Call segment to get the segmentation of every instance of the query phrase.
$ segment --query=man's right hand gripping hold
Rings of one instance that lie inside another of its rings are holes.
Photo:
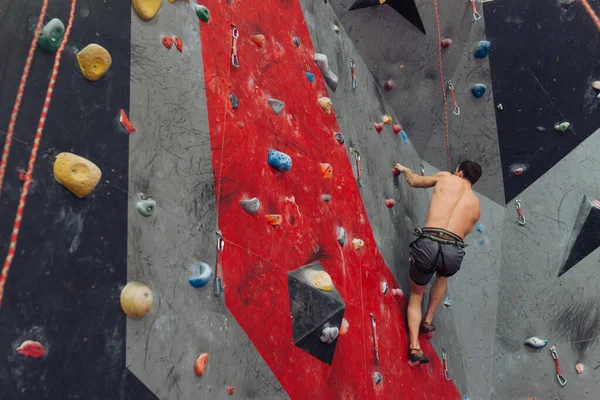
[[[433,336],[436,327],[432,324],[434,315],[445,293],[448,279],[458,271],[464,256],[464,238],[474,227],[480,216],[480,202],[472,190],[472,185],[481,177],[481,168],[477,163],[470,161],[462,161],[453,174],[449,172],[440,172],[432,176],[420,176],[401,164],[396,164],[393,169],[404,174],[407,183],[414,188],[434,188],[427,216],[425,227],[414,229],[418,238],[410,244],[410,295],[407,313],[410,337],[409,354],[409,363],[413,365],[430,362],[421,349],[418,338],[419,332]],[[434,274],[437,275],[430,292],[428,308],[423,319],[421,306],[424,292]]]

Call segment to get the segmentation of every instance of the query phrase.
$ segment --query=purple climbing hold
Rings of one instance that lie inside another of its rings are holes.
[[[253,199],[244,200],[240,200],[240,204],[243,209],[249,214],[253,215],[257,213],[259,208],[260,208],[260,202],[258,198],[251,198]]]
[[[268,155],[268,162],[269,166],[281,172],[286,172],[290,170],[292,166],[292,160],[290,156],[282,152],[272,149],[270,149]]]
[[[234,110],[238,108],[239,106],[239,101],[236,95],[232,92],[230,92],[230,99],[232,107]]]
[[[272,98],[269,98],[268,101],[272,108],[275,114],[277,115],[281,113],[283,111],[285,104],[283,101]]]

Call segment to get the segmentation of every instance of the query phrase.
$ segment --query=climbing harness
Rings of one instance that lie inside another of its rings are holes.
[[[515,203],[516,203],[516,207],[519,218],[518,222],[519,224],[519,225],[523,226],[527,223],[526,222],[522,209],[520,200],[516,200]]]
[[[373,313],[370,313],[370,314],[372,325],[373,344],[374,348],[375,360],[376,364],[379,364],[378,343],[377,341],[376,328],[376,321],[375,317]]]
[[[355,67],[355,63],[351,58],[350,62],[352,79],[352,88],[355,90],[357,86],[356,81]]]
[[[239,68],[239,60],[237,54],[237,41],[239,37],[239,32],[237,26],[234,24],[232,24],[232,55],[231,60],[233,67],[238,68]]]
[[[223,288],[222,281],[219,275],[222,274],[221,259],[222,251],[224,247],[224,240],[222,234],[220,230],[216,230],[215,232],[217,236],[217,254],[215,266],[214,292],[216,297],[223,295]]]
[[[420,228],[418,227],[414,229],[413,234],[419,238],[424,237],[426,238],[442,244],[448,244],[463,248],[469,246],[463,242],[460,237],[454,234],[443,229],[427,227],[425,228]],[[437,254],[441,253],[441,246]],[[414,241],[409,245],[411,245],[416,241]],[[442,255],[442,262],[443,260],[443,252]],[[437,263],[437,258],[434,262]]]
[[[460,116],[460,107],[459,107],[456,99],[454,87],[451,81],[449,79],[448,84],[448,88],[451,94],[451,96],[453,103],[454,108],[453,113],[458,116],[459,114]]]
[[[567,380],[563,377],[560,369],[560,365],[557,354],[555,346],[552,346],[550,349],[551,354],[556,366],[557,373],[557,377],[558,381],[561,386],[565,386],[567,384]]]
[[[598,29],[599,31],[600,29],[600,19],[590,5],[588,1],[589,0],[581,0],[581,2],[588,13],[592,19]]]
[[[420,164],[421,177],[422,176],[426,175],[425,174],[425,170],[423,164]]]
[[[447,358],[445,350],[442,347],[442,352],[443,368],[443,372],[445,380],[448,381],[451,379],[449,371],[447,365]]]
[[[477,20],[481,19],[481,15],[478,13],[476,4],[475,0],[471,0],[471,3],[473,11],[473,17],[475,21],[479,21]]]
[[[360,160],[360,153],[356,150],[354,148],[350,148],[351,153],[354,153],[356,162],[357,170],[357,182],[359,187],[362,187],[362,174]]]

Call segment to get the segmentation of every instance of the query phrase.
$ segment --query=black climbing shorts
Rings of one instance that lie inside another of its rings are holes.
[[[433,228],[416,228],[415,233],[419,238],[411,243],[410,264],[410,278],[418,285],[424,286],[428,284],[431,279],[436,272],[441,276],[446,277],[450,277],[458,272],[465,254],[463,249],[466,245],[463,242],[461,238],[450,232],[441,229]]]

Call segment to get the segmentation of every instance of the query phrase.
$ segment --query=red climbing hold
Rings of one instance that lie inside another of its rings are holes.
[[[395,134],[399,134],[402,130],[403,129],[402,125],[398,124],[394,124],[393,126],[392,124],[392,129]]]
[[[442,48],[447,48],[451,46],[452,44],[452,39],[446,38],[447,39],[442,39],[440,43]]]
[[[396,205],[396,201],[392,199],[387,199],[386,198],[385,203],[388,208],[392,208]]]
[[[201,353],[197,358],[194,364],[194,366],[195,372],[197,376],[203,376],[204,374],[206,365],[209,359],[209,354],[207,353]]]
[[[182,53],[183,48],[183,44],[181,39],[179,37],[175,36],[173,36],[173,41],[175,45],[175,46],[180,53]]]
[[[394,167],[392,170],[394,176],[398,176],[402,173],[401,172],[397,170]]]
[[[390,91],[394,88],[395,84],[393,80],[391,79],[384,84],[384,90],[389,91]]]
[[[20,170],[20,168],[18,171],[19,175],[19,179],[23,182],[27,181],[26,180],[26,172],[24,170]]]
[[[229,396],[230,394],[230,396],[234,394],[234,387],[232,386],[227,386],[226,389]]]
[[[326,182],[330,181],[331,178],[333,173],[333,169],[331,165],[327,163],[320,163],[321,170],[323,174],[323,177]]]
[[[40,342],[28,340],[23,343],[15,350],[20,354],[27,357],[34,358],[38,358],[43,357],[46,353],[44,346]]]
[[[173,39],[169,36],[162,36],[161,39],[163,46],[167,48],[167,49],[171,49],[173,43]]]
[[[513,171],[513,174],[518,176],[523,174],[524,170],[523,168],[518,168]]]
[[[120,111],[120,121],[126,130],[129,135],[137,130],[135,128],[128,118],[124,110],[122,108]]]
[[[374,123],[373,125],[377,132],[380,133],[381,133],[384,127],[385,126],[381,123]]]

